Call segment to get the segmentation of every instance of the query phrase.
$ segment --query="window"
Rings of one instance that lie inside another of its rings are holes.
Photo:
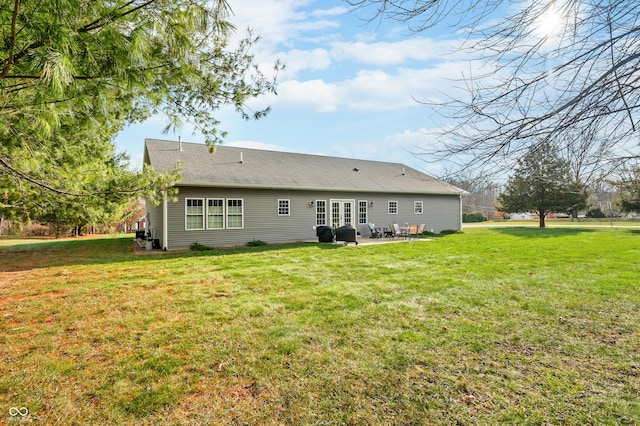
[[[398,201],[388,201],[388,214],[398,214]]]
[[[289,216],[290,214],[290,200],[288,199],[279,199],[278,202],[278,216]]]
[[[185,230],[191,230],[204,229],[204,206],[203,199],[194,199],[186,198],[185,219]]]
[[[327,213],[326,208],[326,201],[324,200],[317,200],[316,203],[316,225],[326,225],[327,221],[326,214]]]
[[[358,202],[358,224],[366,224],[368,223],[367,216],[367,208],[368,202],[365,200],[361,200],[359,201]]]
[[[243,228],[243,199],[227,199],[227,222],[227,229],[239,229]]]
[[[224,199],[207,199],[207,229],[224,229]]]
[[[414,201],[414,214],[423,214],[423,201]]]

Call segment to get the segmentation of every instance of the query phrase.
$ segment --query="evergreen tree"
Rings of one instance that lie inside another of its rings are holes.
[[[572,179],[569,164],[560,158],[548,144],[539,144],[531,147],[528,153],[520,160],[517,168],[506,184],[505,191],[497,197],[500,204],[499,211],[511,213],[524,212],[533,212],[539,216],[539,227],[545,227],[545,217],[552,212],[570,212],[581,206],[586,206],[587,194],[585,185]]]
[[[628,176],[617,183],[618,193],[620,197],[620,206],[623,212],[640,212],[640,168],[639,168],[632,171]]]
[[[30,1],[12,0],[0,8],[0,123],[0,216],[7,218],[23,218],[41,214],[46,205],[61,202],[64,196],[80,198],[71,204],[94,203],[98,207],[127,198],[135,198],[152,189],[159,190],[170,187],[172,177],[161,177],[149,171],[134,173],[126,168],[126,162],[114,152],[113,138],[125,125],[143,120],[156,113],[163,112],[171,126],[178,126],[185,121],[192,123],[213,145],[225,137],[214,114],[223,106],[232,106],[245,118],[263,116],[268,110],[252,111],[245,106],[248,99],[274,90],[274,81],[266,78],[257,70],[249,51],[256,39],[250,34],[232,47],[228,45],[234,28],[228,21],[230,10],[226,0],[80,0]]]

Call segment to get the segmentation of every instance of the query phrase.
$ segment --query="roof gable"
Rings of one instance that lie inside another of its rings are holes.
[[[461,194],[465,191],[402,164],[315,155],[290,153],[223,146],[216,146],[215,152],[211,155],[208,145],[151,139],[145,139],[144,161],[159,172],[167,172],[180,163],[182,168],[182,179],[179,185],[200,186],[212,186],[320,190],[448,194]]]

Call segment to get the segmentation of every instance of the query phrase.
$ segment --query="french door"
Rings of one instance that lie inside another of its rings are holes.
[[[330,209],[331,216],[330,220],[331,226],[335,228],[349,224],[354,224],[354,212],[355,200],[345,200],[333,199],[335,200],[330,200],[331,210]]]

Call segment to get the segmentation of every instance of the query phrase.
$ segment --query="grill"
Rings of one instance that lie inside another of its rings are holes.
[[[317,226],[316,229],[316,236],[318,237],[318,241],[321,242],[333,242],[334,240],[335,235],[335,231],[332,227],[326,226]]]
[[[335,233],[336,235],[336,241],[342,241],[346,246],[349,242],[353,242],[358,246],[357,236],[357,232],[356,228],[349,224],[341,227],[337,228]]]

